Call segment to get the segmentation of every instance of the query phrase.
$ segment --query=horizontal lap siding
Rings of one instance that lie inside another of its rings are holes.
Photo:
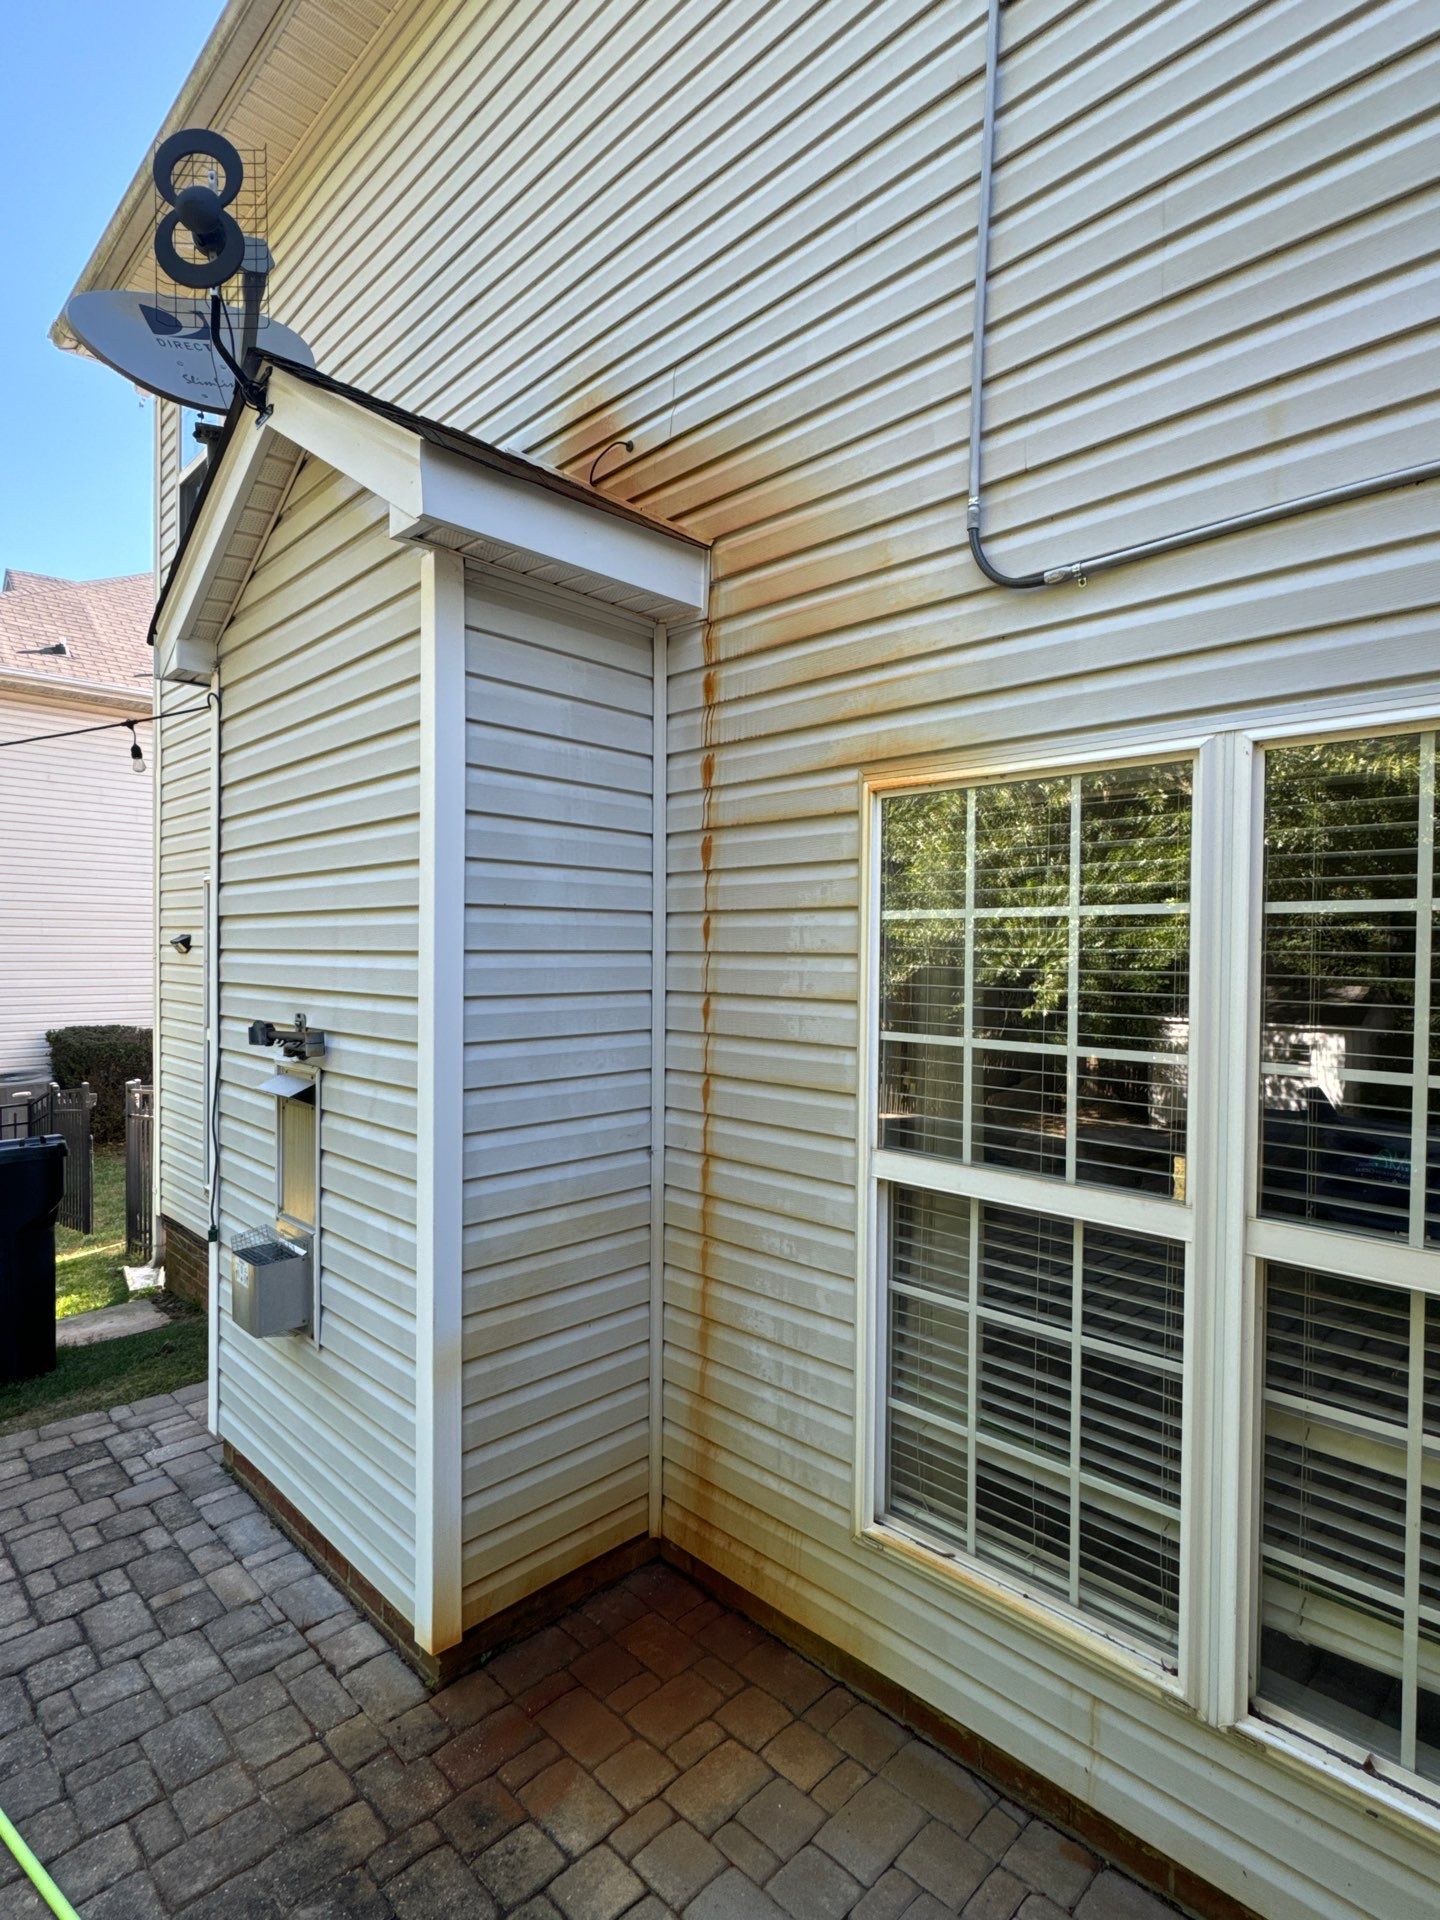
[[[159,1210],[201,1238],[209,1232],[210,1204],[206,1177],[207,1071],[204,986],[209,930],[205,923],[205,883],[212,860],[212,724],[207,713],[187,713],[181,718],[158,721],[158,838],[154,875],[159,1003],[156,1014],[155,1066],[157,1090]],[[178,546],[179,408],[157,400],[157,461],[160,479],[156,535],[160,585]],[[160,689],[163,710],[193,709],[203,702],[204,690],[178,684]],[[168,943],[181,933],[190,935],[190,951],[179,953]]]
[[[512,597],[472,574],[467,591],[467,810],[465,1103],[464,1546],[465,1619],[468,1626],[647,1528],[652,916],[652,634],[558,596]]]
[[[1015,1620],[882,1563],[851,1541],[859,770],[898,757],[945,756],[1092,727],[1137,735],[1310,694],[1317,708],[1402,700],[1434,682],[1440,498],[1433,488],[1355,504],[1052,593],[1013,597],[986,586],[964,551],[964,441],[982,48],[980,2],[687,0],[667,9],[584,3],[433,6],[318,134],[305,166],[271,192],[275,306],[336,374],[584,475],[610,442],[603,484],[715,542],[709,632],[672,640],[665,1528],[672,1537],[1222,1886],[1282,1920],[1417,1920],[1435,1908],[1436,1851],[1110,1674],[1060,1663]],[[1026,2],[1007,9],[993,298],[987,524],[1002,562],[1027,569],[1401,465],[1434,452],[1436,14],[1424,0]],[[589,1224],[597,1247],[639,1230],[639,1211],[603,1207]],[[519,832],[497,860],[497,880],[531,876]]]
[[[388,538],[383,508],[326,467],[303,466],[221,643],[223,759],[220,914],[222,1304],[219,1431],[259,1467],[405,1616],[413,1618],[419,698],[418,561]],[[257,1091],[270,1059],[245,1042],[251,1019],[288,1023],[299,1010],[328,1036],[321,1096],[323,1346],[301,1337],[253,1340],[229,1320],[229,1246],[238,1230],[274,1222],[275,1103]]]
[[[152,783],[149,775],[135,777],[124,731],[109,731],[7,747],[3,755],[3,807],[0,811],[0,1070],[49,1076],[48,1030],[78,1023],[150,1024],[153,993],[151,837]],[[118,723],[118,711],[0,687],[0,741]]]

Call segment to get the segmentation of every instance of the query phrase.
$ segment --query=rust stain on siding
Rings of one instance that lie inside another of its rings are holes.
[[[696,1356],[698,1374],[693,1438],[700,1458],[701,1520],[712,1519],[704,1468],[716,1449],[709,1416],[709,1388],[711,1361],[713,1258],[713,1163],[712,1118],[714,843],[711,817],[716,760],[714,743],[718,689],[713,626],[708,620],[701,635],[705,670],[702,682],[701,836],[702,896],[701,1012],[701,1122],[699,1188],[700,1243],[699,1256],[699,1316]]]

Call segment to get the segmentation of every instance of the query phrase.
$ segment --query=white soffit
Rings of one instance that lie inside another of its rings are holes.
[[[392,537],[460,552],[514,575],[558,585],[657,622],[679,624],[704,617],[708,591],[708,549],[694,539],[531,463],[472,442],[474,453],[456,449],[461,437],[427,423],[409,424],[277,366],[270,372],[266,415],[242,414],[232,427],[161,597],[153,632],[160,678],[208,683],[220,635],[272,526],[301,456],[308,453],[330,465],[389,505]]]

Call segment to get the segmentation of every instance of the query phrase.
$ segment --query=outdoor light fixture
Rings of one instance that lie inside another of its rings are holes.
[[[187,932],[170,937],[169,943],[179,954],[188,954],[191,950],[193,942],[191,934]]]
[[[136,722],[127,720],[126,725],[131,733],[130,757],[132,764],[132,771],[138,774],[143,774],[146,770],[146,765],[142,749],[135,731]]]

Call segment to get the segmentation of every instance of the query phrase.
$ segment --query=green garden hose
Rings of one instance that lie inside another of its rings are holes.
[[[80,1920],[75,1910],[27,1845],[4,1811],[0,1808],[0,1836],[51,1911],[60,1920]]]

